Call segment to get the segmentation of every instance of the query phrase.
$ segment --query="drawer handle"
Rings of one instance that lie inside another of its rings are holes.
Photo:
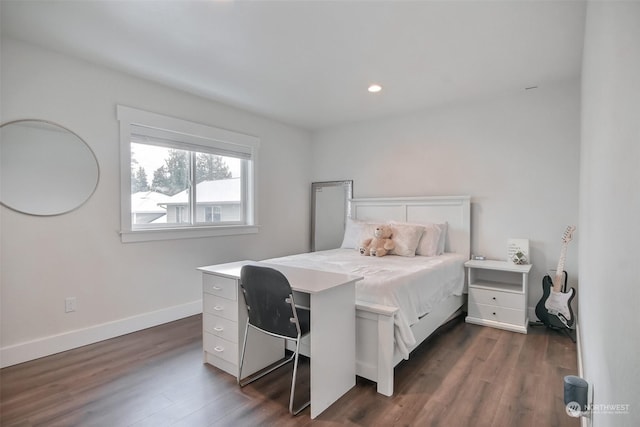
[[[218,286],[214,286],[216,285],[212,286],[212,289],[216,291],[218,291],[222,290],[222,288]]]
[[[214,327],[214,330],[217,332],[221,332],[225,329],[222,327]]]
[[[496,312],[491,313],[495,316],[496,314]]]
[[[496,298],[497,297],[492,297],[492,301],[493,299],[495,302]]]
[[[224,307],[220,306],[216,306],[212,308],[216,311],[223,311],[224,309]]]
[[[215,351],[220,353],[224,351],[224,347],[215,346],[217,347],[214,348],[214,352]]]

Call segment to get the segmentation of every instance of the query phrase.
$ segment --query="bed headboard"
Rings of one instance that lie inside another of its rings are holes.
[[[455,252],[470,258],[470,196],[437,196],[436,197],[378,198],[362,198],[350,199],[349,216],[354,219],[369,221],[394,221],[414,223],[448,223],[448,232],[445,247],[445,252]]]

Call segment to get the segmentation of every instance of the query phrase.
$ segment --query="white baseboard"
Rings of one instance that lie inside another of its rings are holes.
[[[202,300],[192,302],[134,316],[105,323],[33,340],[0,348],[0,368],[6,367],[65,351],[148,328],[197,314],[202,313]]]
[[[582,354],[581,341],[580,326],[578,322],[576,322],[576,342],[577,358],[577,362],[578,376],[582,378],[584,377],[583,365]]]
[[[576,322],[576,340],[577,360],[578,376],[584,379],[584,368],[582,354],[583,356],[581,341],[581,331],[579,322]],[[592,414],[589,414],[589,417],[580,417],[580,427],[588,427],[592,426]],[[590,408],[593,404],[593,384],[588,382],[588,404]]]

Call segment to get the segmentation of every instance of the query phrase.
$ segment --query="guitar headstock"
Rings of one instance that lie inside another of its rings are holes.
[[[573,234],[576,229],[576,226],[570,225],[572,226],[568,226],[563,235],[562,240],[563,243],[567,243],[571,241],[573,237]]]

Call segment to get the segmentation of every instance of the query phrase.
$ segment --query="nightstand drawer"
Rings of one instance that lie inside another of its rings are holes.
[[[491,305],[518,310],[525,306],[524,295],[515,293],[475,288],[471,287],[469,290],[469,300],[479,304]]]
[[[238,317],[238,305],[237,301],[227,299],[205,293],[203,295],[203,312],[208,313],[225,318],[232,321],[237,321]]]
[[[223,339],[207,332],[204,332],[203,337],[203,349],[214,356],[236,365],[238,362],[238,344]]]
[[[237,322],[207,313],[204,313],[203,318],[203,327],[204,331],[225,339],[229,341],[237,343],[238,339],[238,324]]]
[[[504,323],[507,323],[517,325],[523,325],[525,322],[525,314],[524,310],[518,310],[491,305],[479,304],[469,300],[468,309],[468,315],[472,317]]]
[[[233,279],[218,276],[210,274],[203,274],[203,292],[233,300],[237,300],[237,281]]]

